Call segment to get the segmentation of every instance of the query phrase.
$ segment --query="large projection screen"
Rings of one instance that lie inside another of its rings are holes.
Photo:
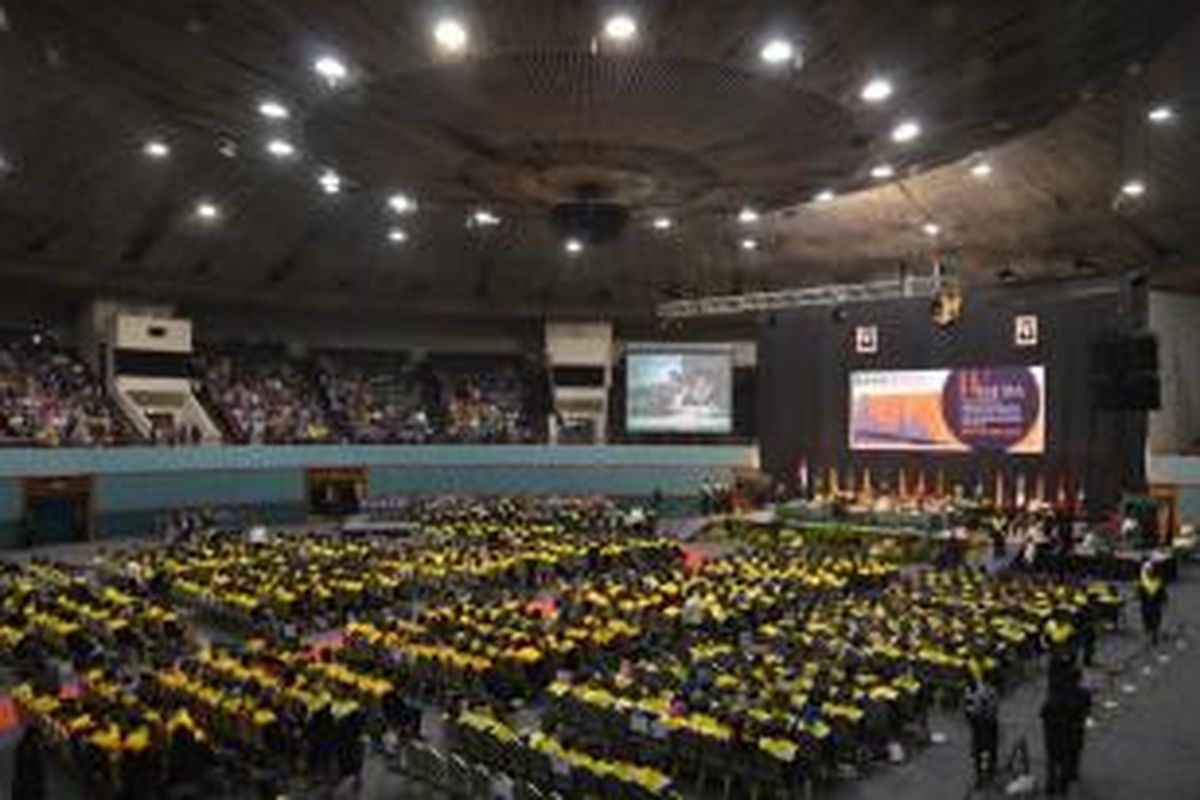
[[[909,370],[857,371],[850,374],[850,400],[849,447],[856,451],[916,451],[953,453],[992,452],[1033,455],[1044,453],[1046,438],[1046,399],[1044,366]]]
[[[730,434],[733,428],[732,388],[733,354],[730,347],[686,347],[663,345],[630,346],[626,356],[626,430],[630,433],[663,433]]]

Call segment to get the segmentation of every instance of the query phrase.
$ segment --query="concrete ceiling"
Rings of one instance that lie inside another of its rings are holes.
[[[960,2],[646,0],[634,4],[641,35],[620,46],[599,35],[608,3],[575,0],[492,0],[452,4],[383,0],[28,0],[6,5],[0,52],[0,147],[10,169],[0,183],[0,275],[98,293],[127,292],[177,300],[521,316],[582,310],[627,317],[646,316],[661,299],[872,277],[949,258],[972,281],[1142,268],[1161,285],[1200,286],[1190,267],[1200,253],[1200,204],[1191,178],[1200,166],[1200,68],[1195,3],[1099,0]],[[569,258],[552,209],[587,197],[619,207],[628,220],[616,239]],[[472,36],[466,53],[450,57],[433,45],[429,30],[451,4]],[[803,52],[803,62],[773,69],[758,54],[770,36],[788,36]],[[310,65],[324,53],[337,53],[351,73],[337,89],[318,80]],[[862,102],[859,89],[872,74],[887,74],[897,92],[879,107]],[[1173,125],[1149,126],[1145,110],[1160,99],[1173,102],[1181,115]],[[888,132],[908,116],[920,120],[924,134],[912,144],[895,144]],[[417,198],[419,213],[397,219],[385,202],[397,190]],[[287,103],[290,119],[271,123],[255,110],[265,96]],[[299,149],[293,159],[275,160],[262,149],[270,137],[284,137]],[[498,228],[469,230],[464,220],[481,206],[503,218]],[[1119,186],[1136,173],[1149,187],[1142,199],[1120,201]],[[327,197],[315,179],[327,167],[343,176],[343,192]],[[150,136],[170,144],[171,157],[154,162],[141,151]],[[192,212],[202,197],[220,206],[221,219],[203,224]],[[747,204],[763,213],[756,226],[740,226],[735,214]],[[895,166],[896,179],[874,182],[869,170],[883,161]],[[388,240],[387,230],[400,224],[410,237],[402,246]],[[984,181],[969,170],[982,159],[994,170]],[[668,233],[650,223],[663,214],[675,222]],[[826,204],[812,200],[826,188],[839,196]],[[936,238],[921,231],[931,220],[941,228]]]

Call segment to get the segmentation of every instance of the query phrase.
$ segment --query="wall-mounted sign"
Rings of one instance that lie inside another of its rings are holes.
[[[874,354],[878,352],[878,327],[873,326],[857,326],[855,330],[855,349],[857,354]]]
[[[1014,343],[1016,347],[1023,348],[1037,347],[1039,340],[1039,318],[1035,315],[1017,315],[1014,320]]]

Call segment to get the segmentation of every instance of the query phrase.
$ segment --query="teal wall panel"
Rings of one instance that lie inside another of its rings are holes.
[[[146,534],[166,510],[206,505],[253,506],[258,519],[269,524],[304,520],[307,467],[363,467],[368,470],[370,494],[503,493],[602,493],[625,498],[645,497],[657,489],[670,498],[693,495],[704,480],[727,480],[732,469],[757,466],[757,448],[742,446],[446,446],[256,446],[238,447],[0,450],[0,547],[22,546],[22,476],[94,475],[95,534],[102,539]]]
[[[758,463],[757,448],[752,446],[660,445],[582,446],[492,445],[373,446],[298,445],[160,448],[142,447],[100,449],[24,449],[0,450],[0,477],[48,475],[139,473],[174,471],[293,469],[327,466],[456,466],[471,465],[514,466],[695,466],[728,468],[754,466]]]
[[[304,502],[305,474],[300,469],[267,469],[257,470],[235,469],[237,470],[167,471],[154,473],[102,474],[97,476],[95,491],[95,508],[103,513],[155,508],[206,505],[237,505],[253,503]]]
[[[622,496],[645,496],[657,489],[666,495],[694,494],[705,480],[725,480],[729,473],[728,468],[687,465],[563,465],[550,467],[541,465],[504,465],[466,465],[414,467],[402,466],[375,467],[370,470],[370,495],[458,493],[488,494],[525,493],[558,494],[597,493]]]
[[[25,535],[20,521],[23,510],[23,501],[21,480],[17,478],[0,478],[0,549],[21,546],[25,544]]]

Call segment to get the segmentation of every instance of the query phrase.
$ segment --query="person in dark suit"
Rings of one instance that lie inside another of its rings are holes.
[[[984,679],[977,678],[965,698],[964,707],[971,733],[971,751],[977,786],[981,788],[994,780],[997,766],[999,739],[999,716],[998,712],[999,700],[996,690]]]
[[[1081,684],[1081,671],[1074,667],[1051,681],[1047,698],[1040,712],[1043,728],[1047,764],[1046,793],[1050,796],[1065,794],[1070,784],[1079,778],[1081,758],[1086,736],[1086,723],[1091,710],[1091,692]]]
[[[12,800],[44,800],[47,796],[44,757],[44,745],[42,735],[34,725],[28,724],[25,729],[16,751],[14,766],[14,774],[11,793]]]

